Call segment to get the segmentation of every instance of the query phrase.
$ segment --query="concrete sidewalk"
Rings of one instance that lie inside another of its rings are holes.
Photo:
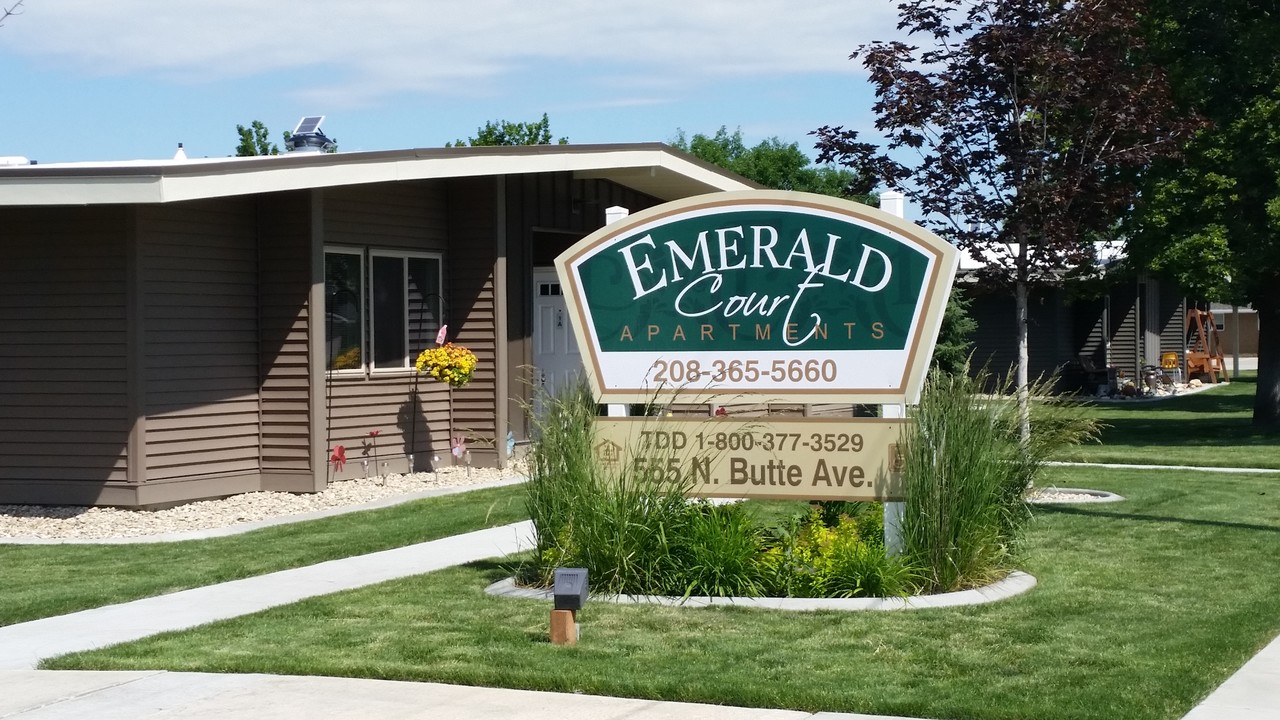
[[[487,558],[512,554],[527,546],[533,526],[527,521],[374,553],[329,561],[314,565],[13,625],[0,628],[0,670],[33,669],[43,658],[116,644],[167,631],[180,630],[317,596],[437,570]]]
[[[515,552],[529,543],[531,525],[523,522],[410,546],[1,628],[0,636],[0,720],[31,720],[168,718],[234,720],[281,718],[502,718],[510,720],[560,720],[565,717],[649,720],[781,720],[811,718],[822,720],[894,720],[883,716],[759,709],[423,683],[319,677],[158,672],[78,672],[33,670],[39,660],[64,653],[95,648],[245,614],[311,597]],[[1257,720],[1276,718],[1280,702],[1280,641],[1278,637],[1194,710],[1186,720]]]
[[[894,720],[881,716],[749,708],[425,683],[341,678],[153,672],[0,671],[0,718],[24,720],[135,720],[139,718],[197,720],[262,720],[306,718],[310,720],[369,718],[384,720],[427,718],[434,720],[562,720],[569,718],[604,720]]]

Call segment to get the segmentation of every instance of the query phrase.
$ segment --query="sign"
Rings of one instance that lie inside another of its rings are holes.
[[[689,419],[638,418],[597,418],[593,455],[604,469],[644,474],[672,482],[687,483],[693,497],[779,499],[897,501],[903,498],[898,445],[902,429],[908,421],[876,418],[809,418],[786,420],[770,418],[687,420]]]
[[[958,259],[953,247],[921,228],[868,206],[818,195],[775,191],[713,193],[660,205],[604,227],[571,247],[555,261],[588,375],[602,402],[643,402],[680,394],[682,401],[702,402],[698,396],[732,396],[747,401],[906,403],[918,398]]]

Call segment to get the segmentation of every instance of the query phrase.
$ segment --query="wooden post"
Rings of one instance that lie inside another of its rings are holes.
[[[577,634],[576,613],[572,610],[552,610],[550,618],[550,639],[552,644],[561,645],[574,645],[577,641]]]

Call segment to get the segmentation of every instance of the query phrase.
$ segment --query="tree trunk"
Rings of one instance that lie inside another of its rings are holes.
[[[1261,427],[1280,427],[1280,297],[1270,297],[1254,304],[1258,320],[1258,373],[1253,418],[1253,425]]]
[[[1026,281],[1018,280],[1015,287],[1016,327],[1018,352],[1015,376],[1021,441],[1024,447],[1029,445],[1031,430],[1028,382],[1029,377],[1028,320],[1028,287]]]

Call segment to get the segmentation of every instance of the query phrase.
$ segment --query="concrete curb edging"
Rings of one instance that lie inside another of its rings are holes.
[[[1037,583],[1036,577],[1021,571],[1012,571],[1007,577],[981,588],[935,595],[883,598],[768,598],[692,596],[686,599],[672,596],[610,596],[592,595],[589,600],[619,604],[650,604],[686,607],[733,606],[792,611],[867,611],[908,610],[985,604],[1010,598],[1030,591]],[[552,601],[551,591],[517,587],[513,578],[506,578],[487,587],[484,592],[495,596]]]

